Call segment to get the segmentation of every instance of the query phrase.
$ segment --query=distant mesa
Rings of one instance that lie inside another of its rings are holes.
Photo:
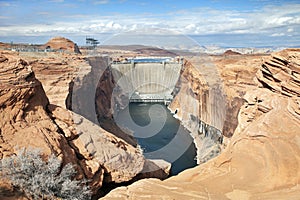
[[[169,56],[173,57],[178,55],[177,54],[167,50],[154,47],[141,47],[143,48],[138,48],[134,50],[136,52],[140,54],[146,54],[152,56]]]
[[[241,53],[230,50],[227,50],[222,54],[226,56],[227,54],[227,56],[232,55],[241,55]]]
[[[51,39],[44,45],[46,49],[60,50],[72,52],[76,53],[81,54],[81,53],[76,43],[75,43],[69,39],[62,37],[55,37]]]
[[[9,44],[1,42],[0,43],[0,48],[8,48],[9,46]]]

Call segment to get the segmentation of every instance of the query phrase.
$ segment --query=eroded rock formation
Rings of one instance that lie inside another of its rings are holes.
[[[233,51],[234,50],[227,50],[222,54],[225,56],[239,55],[241,55],[241,53]]]
[[[29,146],[41,148],[46,154],[54,153],[63,156],[63,150],[65,150],[66,142],[60,133],[58,128],[53,122],[46,111],[46,107],[48,104],[48,100],[40,82],[35,77],[31,67],[28,62],[20,58],[16,58],[10,55],[7,55],[7,60],[1,63],[1,134],[4,145],[1,146],[2,157],[16,152],[17,148],[21,148],[23,146]],[[70,152],[70,158],[72,154]]]
[[[61,50],[70,52],[75,53],[81,54],[81,53],[77,45],[72,41],[66,38],[62,37],[55,37],[51,39],[44,45],[46,49]]]
[[[297,93],[300,89],[297,79],[300,69],[299,65],[300,55],[300,51],[298,50],[286,50],[272,56],[262,63],[257,74],[257,79],[255,78],[247,88],[247,84],[242,84],[238,87],[244,87],[245,94],[240,94],[238,98],[242,97],[245,102],[241,107],[238,116],[238,123],[235,131],[222,154],[204,164],[189,170],[187,170],[176,176],[163,181],[151,179],[138,181],[130,186],[118,188],[109,193],[104,199],[145,199],[150,196],[154,199],[268,199],[297,199],[300,194],[300,189],[299,185],[300,177],[299,170],[300,160],[298,156],[300,152],[299,138],[300,128],[299,96]],[[281,61],[276,64],[276,72],[273,68],[268,70],[268,74],[262,75],[266,71],[265,67],[272,68],[267,63],[273,62],[275,57],[280,57]],[[226,93],[233,96],[234,87],[230,89],[225,89]],[[269,82],[259,86],[258,82],[254,80]],[[284,74],[280,76],[276,76],[276,74]],[[283,85],[283,89],[277,85]],[[250,79],[255,77],[251,76]]]
[[[20,56],[25,58],[31,66],[37,78],[42,84],[50,103],[64,108],[71,107],[71,99],[67,97],[72,91],[72,86],[73,82],[76,77],[80,78],[79,72],[82,73],[91,70],[91,67],[85,57],[78,55],[72,55],[68,54],[51,52],[45,53],[35,53],[19,52]],[[70,102],[66,102],[67,99]]]
[[[1,119],[0,124],[0,133],[1,137],[0,154],[1,158],[17,153],[18,150],[23,147],[38,148],[46,155],[55,154],[63,160],[63,163],[67,163],[71,162],[77,169],[79,178],[83,178],[84,176],[81,169],[76,160],[75,151],[69,147],[67,141],[61,133],[59,129],[48,114],[47,111],[48,100],[40,82],[35,77],[31,67],[28,62],[9,53],[1,56],[8,58],[0,63],[1,67],[0,75],[0,115]]]
[[[34,60],[32,56],[28,56],[29,62],[20,57],[17,52],[1,52],[0,101],[0,115],[1,119],[0,126],[1,143],[0,148],[0,158],[6,157],[16,153],[19,148],[39,148],[45,156],[54,154],[61,158],[64,164],[71,162],[76,168],[78,172],[77,178],[81,179],[84,178],[88,179],[94,194],[101,188],[103,184],[110,184],[121,183],[147,177],[156,177],[162,179],[168,177],[168,172],[161,169],[154,163],[145,159],[140,150],[134,147],[123,140],[106,131],[91,121],[82,116],[64,108],[62,99],[67,97],[69,83],[73,80],[72,76],[79,75],[76,77],[80,79],[90,72],[84,68],[81,74],[69,75],[79,67],[73,67],[67,63],[60,65],[60,61],[47,63],[48,57]],[[43,88],[41,82],[36,79],[32,69],[36,69],[46,86],[50,88],[46,93]],[[52,97],[50,105],[46,94],[48,93]],[[55,82],[53,72],[56,72],[57,81]],[[4,185],[8,191],[11,189]],[[77,63],[82,63],[80,58]],[[51,92],[51,88],[57,92]],[[65,69],[70,69],[66,73]],[[49,79],[45,78],[49,75]],[[54,86],[62,86],[57,88]]]
[[[282,51],[278,53],[272,55],[271,59],[266,60],[263,64],[261,70],[258,72],[257,77],[264,87],[268,88],[273,91],[284,95],[290,97],[294,97],[292,96],[298,97],[300,96],[300,92],[299,88],[300,84],[299,61],[298,58],[299,54],[297,49],[292,49],[288,51]]]
[[[206,145],[210,142],[202,138],[200,129],[209,124],[222,131],[225,137],[225,148],[219,156],[197,167],[185,171],[164,181],[149,179],[138,181],[129,186],[117,188],[107,195],[104,199],[145,199],[150,197],[154,199],[231,199],[297,199],[300,195],[299,181],[300,151],[299,136],[300,128],[300,99],[299,95],[300,53],[299,49],[291,49],[276,53],[262,61],[260,56],[229,55],[222,57],[211,57],[209,62],[193,57],[186,59],[190,62],[182,72],[181,87],[170,108],[182,121],[184,125],[197,133],[200,139],[198,143],[211,152],[220,151],[221,147],[209,149]],[[72,93],[78,90],[97,99],[96,105],[104,110],[103,115],[109,119],[111,111],[105,99],[114,83],[106,69],[106,60],[94,58],[89,60],[79,56],[51,53],[33,55],[2,51],[0,55],[0,142],[0,158],[15,154],[18,148],[30,146],[40,148],[46,156],[53,153],[60,157],[64,163],[72,162],[78,170],[78,178],[89,178],[94,192],[104,185],[137,180],[144,177],[154,177],[165,178],[167,173],[157,168],[157,164],[144,159],[140,151],[124,140],[116,137],[93,122],[97,115],[94,105],[95,99],[75,105],[80,107],[85,104],[89,104],[93,110],[93,117],[88,113],[80,115],[65,109],[67,100],[68,108],[74,107]],[[5,196],[12,195],[13,189],[1,182],[0,187],[0,198],[4,193],[2,188],[6,188]],[[203,156],[203,163],[213,156],[209,153]],[[102,77],[90,79],[93,73]],[[220,72],[220,77],[216,76],[216,71]],[[168,165],[163,165],[168,172]],[[97,65],[100,61],[104,65]],[[202,63],[208,63],[203,67]],[[12,200],[17,196],[11,196]]]

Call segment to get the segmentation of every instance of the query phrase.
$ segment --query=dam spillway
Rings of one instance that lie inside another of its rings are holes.
[[[141,58],[127,59],[121,62],[112,62],[110,66],[111,67],[113,76],[118,86],[117,88],[122,91],[122,93],[129,97],[129,102],[163,102],[167,104],[172,101],[173,97],[172,93],[179,78],[181,69],[183,65],[182,59],[166,58],[156,58],[148,57],[146,58]]]

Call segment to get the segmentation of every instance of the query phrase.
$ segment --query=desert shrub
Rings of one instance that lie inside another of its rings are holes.
[[[30,150],[21,149],[18,154],[1,160],[0,165],[1,175],[11,181],[12,185],[17,189],[24,193],[28,197],[34,199],[52,199],[57,198],[69,200],[73,200],[90,199],[90,190],[83,181],[79,181],[74,179],[76,172],[74,168],[71,164],[68,164],[63,167],[61,161],[53,155],[50,156],[47,161],[43,160],[40,151],[32,149]]]

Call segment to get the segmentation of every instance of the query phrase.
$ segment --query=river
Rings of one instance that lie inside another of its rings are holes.
[[[127,131],[131,132],[137,140],[143,151],[145,157],[149,159],[162,159],[172,164],[171,171],[171,175],[175,175],[188,168],[196,166],[196,149],[193,140],[188,131],[181,126],[179,121],[174,117],[164,104],[156,103],[131,103],[124,109],[119,111],[115,119],[118,125]]]

